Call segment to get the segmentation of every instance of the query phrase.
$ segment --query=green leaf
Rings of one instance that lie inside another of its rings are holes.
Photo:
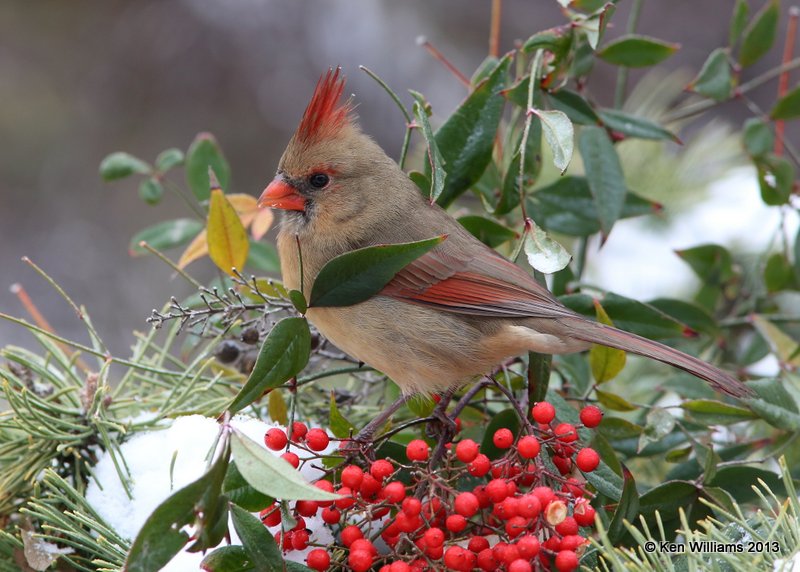
[[[232,414],[238,412],[259,398],[265,390],[279,386],[299,373],[308,362],[311,343],[309,328],[305,319],[296,317],[288,317],[277,323],[268,334],[261,348],[254,367],[247,381],[228,409]]]
[[[745,149],[751,157],[759,158],[764,156],[771,152],[774,146],[774,138],[772,130],[767,123],[757,118],[750,118],[745,121],[743,128],[743,138]]]
[[[140,246],[140,242],[145,242],[157,250],[163,250],[186,244],[203,229],[203,223],[193,219],[181,218],[158,223],[142,230],[132,237],[129,246],[129,255],[134,256],[148,254],[147,250]]]
[[[164,188],[158,180],[152,177],[142,180],[138,188],[138,193],[141,200],[151,205],[155,205],[159,203],[164,193]]]
[[[766,263],[764,271],[764,281],[767,288],[768,292],[776,292],[795,287],[795,277],[793,268],[791,264],[783,254],[776,252],[769,256]]]
[[[500,93],[505,86],[511,59],[510,54],[503,57],[488,77],[478,85],[437,131],[435,135],[436,142],[441,152],[447,173],[442,192],[438,199],[439,205],[446,207],[478,180],[491,161],[495,137],[503,111],[505,100]]]
[[[133,174],[149,174],[152,169],[147,163],[132,155],[124,152],[114,152],[105,157],[102,161],[99,168],[99,173],[103,180],[110,181],[125,178]]]
[[[593,471],[584,475],[587,481],[600,493],[615,501],[620,499],[623,493],[623,479],[610,468],[605,462],[601,461],[600,465]]]
[[[639,497],[634,478],[632,474],[626,466],[622,465],[623,475],[623,487],[622,494],[607,531],[608,537],[613,543],[617,544],[624,538],[627,533],[624,522],[634,523],[639,513]]]
[[[681,336],[685,330],[685,325],[645,303],[608,292],[602,299],[603,307],[618,328],[652,339],[660,339]],[[573,310],[587,316],[595,316],[593,297],[583,294],[573,294],[560,297],[560,301]]]
[[[786,204],[791,196],[794,182],[795,171],[792,163],[784,157],[779,157],[772,154],[768,154],[762,157],[757,157],[754,161],[757,168],[758,180],[762,199],[765,204],[772,206],[778,206]]]
[[[768,52],[776,38],[780,13],[778,0],[769,0],[755,16],[745,29],[743,38],[739,53],[739,63],[744,67],[752,65]]]
[[[595,389],[596,396],[599,402],[604,408],[616,411],[625,412],[638,410],[638,407],[632,404],[620,396],[619,395]],[[641,431],[637,432],[637,437],[641,432]]]
[[[376,294],[386,286],[400,270],[445,240],[446,234],[432,238],[415,242],[369,246],[342,254],[327,262],[315,279],[310,298],[309,307],[325,307],[354,305],[367,299]]]
[[[565,113],[573,123],[585,125],[596,125],[602,122],[590,104],[579,93],[566,89],[561,89],[548,94],[552,107],[557,110]]]
[[[746,25],[749,12],[748,0],[736,0],[730,24],[729,35],[729,45],[732,47],[738,42]]]
[[[717,285],[724,283],[734,278],[733,261],[729,251],[720,245],[708,244],[682,250],[674,251],[682,260],[688,264],[698,277],[706,283]]]
[[[185,158],[183,153],[180,149],[174,148],[170,148],[161,152],[156,159],[155,165],[158,170],[162,173],[166,172],[176,166],[183,164]]]
[[[745,408],[732,405],[719,401],[707,399],[697,399],[685,401],[680,406],[690,414],[691,418],[699,423],[711,425],[716,424],[729,424],[752,419],[758,417],[753,412]]]
[[[187,151],[185,168],[187,183],[198,201],[205,201],[209,199],[210,193],[209,168],[211,168],[219,181],[221,188],[225,190],[229,189],[230,173],[229,165],[218,143],[211,133],[200,133],[195,138]]]
[[[232,520],[236,532],[256,569],[263,572],[283,572],[284,564],[281,552],[272,535],[258,518],[235,504],[231,504],[230,508]]]
[[[494,215],[501,215],[506,214],[515,208],[520,203],[520,179],[524,191],[527,192],[536,182],[540,173],[542,164],[541,152],[542,130],[542,123],[532,118],[526,143],[524,160],[525,164],[521,174],[520,169],[522,158],[521,147],[525,131],[520,131],[519,138],[514,147],[514,153],[508,167],[503,180],[501,197],[494,209]]]
[[[412,95],[417,99],[413,106],[413,112],[421,127],[423,136],[426,142],[428,162],[426,166],[426,171],[431,173],[428,195],[431,203],[435,202],[444,190],[446,175],[443,158],[433,133],[426,111],[426,103],[421,94],[411,91]]]
[[[673,133],[654,122],[645,118],[632,115],[619,110],[607,109],[598,110],[598,114],[604,125],[609,129],[615,132],[620,133],[629,137],[652,140],[671,140],[677,143],[681,143],[680,139]]]
[[[459,218],[458,221],[463,227],[482,242],[487,245],[493,248],[518,237],[518,233],[513,230],[502,225],[492,219],[475,215],[467,215]]]
[[[758,332],[765,339],[769,345],[771,350],[782,363],[796,365],[800,364],[800,359],[798,359],[798,342],[773,323],[760,314],[754,314],[749,318]]]
[[[563,59],[568,54],[572,41],[572,36],[560,29],[552,29],[536,33],[529,38],[523,45],[522,50],[528,54],[540,49],[546,50],[554,54],[557,60]]]
[[[601,345],[594,344],[590,350],[589,355],[589,360],[593,376],[597,383],[601,384],[611,380],[624,368],[626,361],[626,355],[625,351]],[[594,300],[597,322],[611,326],[615,325],[614,324],[598,300]]]
[[[200,569],[207,572],[249,572],[257,570],[243,546],[234,545],[220,547],[211,552],[204,557],[200,564]]]
[[[536,223],[548,231],[566,234],[573,236],[588,236],[600,231],[600,224],[595,203],[585,177],[566,176],[557,180],[553,184],[535,191],[528,199],[528,209]],[[620,219],[659,212],[661,206],[628,192],[626,196],[625,204]]]
[[[560,111],[550,110],[543,110],[533,109],[532,111],[541,122],[542,130],[545,139],[553,154],[554,165],[561,173],[565,172],[571,160],[574,147],[574,129],[572,123],[566,114]]]
[[[491,418],[486,428],[480,448],[480,451],[492,460],[499,458],[505,454],[507,450],[497,448],[493,442],[493,436],[496,431],[501,428],[507,428],[511,430],[514,435],[518,435],[520,428],[520,423],[515,410],[510,408],[502,411]]]
[[[579,149],[583,159],[587,182],[595,204],[602,231],[606,235],[610,232],[613,225],[621,216],[625,202],[627,191],[623,171],[615,148],[605,130],[599,127],[584,127],[581,131],[579,138]]]
[[[775,120],[788,120],[800,117],[800,84],[778,101],[770,113],[770,117]]]
[[[335,399],[333,390],[331,392],[330,397],[329,420],[329,427],[331,431],[337,438],[342,439],[350,437],[351,433],[356,427],[340,412]]]
[[[646,67],[655,65],[668,58],[679,48],[679,44],[669,43],[657,39],[639,35],[625,35],[607,44],[596,53],[600,58],[611,64],[628,67]]]
[[[710,314],[700,306],[694,303],[676,299],[664,298],[650,300],[648,304],[679,322],[684,324],[694,331],[702,333],[710,336],[714,336],[718,334],[719,330],[718,324]]]
[[[640,513],[646,515],[651,516],[657,511],[663,516],[669,516],[676,517],[680,508],[686,508],[696,500],[700,492],[697,486],[690,482],[678,481],[668,481],[651,489],[640,497]]]
[[[250,511],[257,512],[269,506],[274,499],[258,491],[248,484],[239,471],[235,463],[229,463],[222,487],[222,491],[230,501]]]
[[[276,248],[272,243],[261,241],[250,240],[247,256],[245,263],[245,267],[255,269],[263,272],[275,274],[280,273],[280,263]]]
[[[724,101],[730,98],[733,90],[733,77],[731,67],[728,58],[728,50],[723,48],[716,48],[709,56],[695,79],[689,84],[688,88],[694,92],[717,101]]]
[[[301,314],[305,314],[307,310],[307,303],[304,294],[298,290],[291,290],[289,293],[290,300],[297,311]]]
[[[286,460],[274,455],[235,429],[230,439],[234,462],[245,480],[258,491],[273,498],[284,500],[337,500],[339,496],[322,490],[308,483],[297,470],[292,467]]]
[[[247,233],[238,214],[221,189],[215,186],[211,191],[207,227],[207,236],[208,254],[217,267],[224,272],[233,275],[233,268],[242,269],[246,262],[249,249],[249,242]]]
[[[758,485],[762,480],[774,494],[781,498],[786,498],[786,489],[780,477],[772,471],[760,468],[748,466],[727,466],[719,469],[713,479],[708,483],[710,486],[722,488],[734,497],[738,503],[745,503],[755,501],[759,498],[753,488]]]
[[[548,236],[546,232],[530,220],[530,227],[525,235],[523,246],[524,251],[531,267],[545,274],[551,274],[561,270],[567,266],[571,260],[571,256],[561,244]]]

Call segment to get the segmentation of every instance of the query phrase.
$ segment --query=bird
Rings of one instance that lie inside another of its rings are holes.
[[[276,243],[285,287],[302,291],[307,300],[315,277],[330,259],[367,246],[418,241],[445,234],[441,243],[400,270],[376,296],[347,307],[308,307],[307,318],[323,335],[344,352],[390,377],[406,395],[447,392],[485,376],[506,360],[530,352],[561,354],[585,351],[595,343],[629,352],[675,366],[709,383],[715,389],[736,398],[750,397],[752,390],[733,375],[675,348],[598,322],[570,310],[522,268],[478,240],[442,208],[426,198],[412,180],[357,123],[351,98],[343,98],[345,80],[340,68],[331,68],[320,78],[298,126],[279,161],[277,173],[258,199],[258,206],[283,210]]]

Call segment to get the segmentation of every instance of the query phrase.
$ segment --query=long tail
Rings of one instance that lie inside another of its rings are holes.
[[[562,324],[569,328],[572,337],[588,342],[599,344],[637,354],[674,366],[708,382],[715,388],[734,397],[741,398],[754,396],[753,390],[730,374],[708,363],[673,348],[646,338],[592,321],[576,317],[558,319]]]

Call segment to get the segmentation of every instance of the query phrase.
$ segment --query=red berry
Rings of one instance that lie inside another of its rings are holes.
[[[290,441],[298,442],[302,441],[308,432],[308,427],[302,422],[294,421],[289,436]]]
[[[522,536],[517,540],[516,545],[519,551],[521,557],[530,560],[538,554],[540,547],[540,543],[537,537],[530,534],[527,534]]]
[[[570,443],[576,441],[578,437],[577,429],[572,424],[566,423],[561,423],[555,427],[554,432],[557,439],[563,443]]]
[[[358,539],[363,538],[363,534],[360,528],[354,525],[350,525],[341,530],[341,536],[342,544],[346,547],[350,547],[353,542]]]
[[[422,504],[420,500],[414,497],[408,497],[402,501],[401,510],[407,515],[412,517],[417,516],[421,513],[422,508]]]
[[[440,528],[435,527],[427,529],[422,537],[423,540],[427,546],[441,546],[445,539],[445,534]]]
[[[516,507],[518,515],[530,519],[536,518],[540,514],[542,507],[540,499],[535,494],[528,494],[518,497]]]
[[[487,548],[478,553],[477,558],[477,563],[478,567],[487,572],[496,571],[499,567],[500,563],[496,557],[493,550],[489,548]]]
[[[590,405],[583,408],[579,414],[581,422],[588,428],[594,428],[598,426],[602,420],[603,414],[601,409],[592,405]]]
[[[576,464],[579,469],[584,472],[589,472],[593,471],[598,467],[600,460],[598,453],[593,448],[586,447],[579,451],[576,457]]]
[[[556,532],[563,536],[572,535],[576,535],[578,532],[578,525],[574,517],[567,516],[564,520],[557,525],[555,527]]]
[[[572,463],[571,459],[563,456],[558,455],[554,455],[552,458],[553,463],[561,474],[564,475],[569,474],[572,468]]]
[[[394,473],[394,467],[388,460],[380,459],[373,462],[370,467],[370,474],[379,481],[382,481]]]
[[[315,487],[326,492],[333,493],[334,489],[333,484],[329,481],[322,479],[313,483]],[[317,504],[321,507],[328,507],[333,505],[333,501],[317,501]]]
[[[406,513],[401,511],[396,515],[395,520],[399,530],[402,532],[410,533],[420,528],[423,524],[419,514],[411,516]]]
[[[308,431],[306,435],[306,442],[309,448],[314,451],[321,451],[327,448],[330,442],[330,438],[326,431],[319,428],[315,428]]]
[[[260,518],[264,525],[270,527],[278,525],[281,521],[281,516],[280,509],[274,502],[272,505],[264,509],[260,513]]]
[[[503,520],[507,520],[518,515],[519,498],[509,496],[501,502],[494,505],[493,515],[494,514]]]
[[[445,521],[445,526],[447,529],[449,531],[456,534],[462,532],[467,526],[467,521],[465,517],[458,514],[454,514],[447,517]]]
[[[515,545],[510,545],[506,543],[499,543],[495,546],[496,552],[496,557],[501,560],[508,565],[515,560],[519,558],[519,551]]]
[[[480,507],[478,498],[475,494],[468,492],[462,492],[455,497],[454,504],[454,508],[457,514],[467,518],[471,517],[476,514]]]
[[[353,497],[353,493],[350,487],[343,486],[336,492],[341,497],[334,501],[335,506],[340,510],[344,510],[351,507],[356,503],[356,499]]]
[[[543,401],[544,402],[539,402],[534,405],[531,412],[533,418],[537,423],[544,424],[549,424],[555,417],[555,410],[554,406],[547,402]]]
[[[400,561],[396,561],[391,564],[388,568],[388,572],[410,572],[411,568],[406,562]]]
[[[541,508],[546,508],[549,503],[556,498],[555,492],[549,487],[545,486],[540,486],[535,488],[530,492],[538,498],[541,504]]]
[[[290,452],[286,452],[281,455],[281,457],[288,462],[296,469],[299,467],[300,462],[299,457],[294,453]]]
[[[486,492],[492,502],[497,503],[502,502],[508,495],[508,488],[505,480],[501,479],[492,479],[486,486]]]
[[[420,439],[415,439],[408,443],[406,450],[407,458],[411,461],[426,461],[429,455],[429,447],[427,443]]]
[[[567,493],[576,499],[580,498],[584,495],[585,491],[582,483],[575,477],[569,477],[562,487],[562,491]]]
[[[264,438],[264,442],[269,449],[277,451],[286,447],[288,440],[286,433],[281,428],[272,428],[267,431]]]
[[[355,551],[351,551],[348,557],[348,563],[351,569],[355,572],[367,572],[372,566],[374,558],[370,552],[363,550],[357,550]]]
[[[514,538],[518,536],[524,532],[527,526],[528,522],[524,517],[520,516],[516,516],[509,519],[506,523],[505,528],[506,532],[510,538]]]
[[[470,463],[479,455],[479,445],[471,439],[463,439],[456,445],[455,452],[457,459],[464,463]]]
[[[496,447],[501,449],[505,449],[510,448],[514,441],[514,435],[511,430],[505,428],[501,428],[494,432],[493,438],[493,442]]]
[[[348,465],[342,470],[341,477],[341,481],[344,486],[348,487],[352,490],[356,490],[359,489],[364,478],[364,474],[361,468],[355,465]]]
[[[330,565],[331,558],[328,552],[321,548],[317,548],[310,551],[306,557],[306,564],[312,569],[319,572],[323,572],[327,570]]]
[[[517,445],[517,449],[521,457],[525,459],[530,459],[534,458],[539,454],[541,447],[539,440],[534,435],[526,435],[520,439]]]
[[[532,572],[533,569],[531,565],[528,561],[521,559],[516,559],[508,565],[507,572]]]
[[[374,500],[375,498],[381,490],[381,483],[369,473],[363,475],[362,482],[359,491],[363,499]]]
[[[489,471],[491,467],[491,463],[487,456],[483,454],[478,454],[476,458],[468,465],[468,471],[472,476],[479,477],[485,476]]]
[[[377,555],[377,549],[370,540],[364,538],[360,538],[353,541],[350,546],[350,551],[357,551],[362,550],[367,552],[373,555],[373,556]]]
[[[383,488],[382,493],[383,498],[394,504],[399,504],[404,500],[406,493],[405,485],[402,482],[394,481],[389,483]]]
[[[310,517],[314,516],[319,508],[317,502],[305,500],[301,500],[296,503],[295,507],[298,514],[305,517]]]
[[[561,538],[560,550],[568,550],[575,551],[587,541],[584,538],[578,535],[568,535]]]
[[[292,547],[296,550],[304,550],[308,545],[310,537],[309,533],[305,530],[299,530],[293,532],[291,536]]]
[[[446,567],[452,570],[460,571],[469,569],[464,567],[467,565],[467,551],[459,546],[450,546],[444,553],[444,563]]]
[[[492,502],[487,493],[485,486],[479,485],[472,490],[473,494],[477,497],[479,504],[480,508],[487,508]]]
[[[468,545],[468,549],[474,553],[478,554],[482,551],[489,548],[489,541],[485,537],[481,536],[472,536],[469,540]]]
[[[590,505],[588,500],[584,499],[579,499],[575,504],[573,512],[573,516],[579,526],[591,526],[594,524],[595,516],[595,509]]]
[[[325,507],[321,513],[321,517],[325,523],[330,524],[336,524],[340,521],[341,517],[341,513],[337,508]]]
[[[571,572],[578,568],[578,558],[575,552],[568,550],[558,551],[555,560],[556,569],[560,572]]]

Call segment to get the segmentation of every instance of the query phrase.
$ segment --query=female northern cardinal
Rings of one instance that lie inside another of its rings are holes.
[[[301,288],[298,246],[302,254],[305,296],[319,271],[329,260],[348,251],[371,245],[417,241],[446,233],[445,241],[403,269],[377,296],[353,306],[309,308],[307,316],[337,347],[388,375],[407,393],[443,391],[487,373],[506,359],[530,351],[553,354],[577,352],[599,344],[639,354],[681,368],[736,398],[750,395],[752,390],[728,373],[673,348],[584,318],[564,306],[523,270],[477,240],[439,206],[429,204],[415,184],[354,121],[349,101],[340,102],[344,84],[337,68],[321,78],[298,127],[280,161],[276,177],[259,198],[259,206],[286,210],[277,239],[284,283],[290,289]]]

